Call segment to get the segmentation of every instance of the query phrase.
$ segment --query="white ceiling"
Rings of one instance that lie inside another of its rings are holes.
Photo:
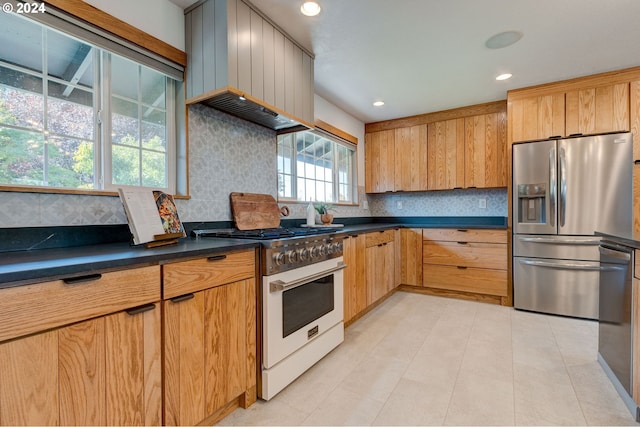
[[[299,13],[301,0],[249,0],[302,45],[315,54],[315,93],[366,123],[505,99],[507,90],[640,65],[640,0],[318,0],[322,7],[321,14],[310,19]],[[485,47],[484,43],[491,36],[507,30],[517,30],[525,35],[513,46],[495,50]],[[510,80],[496,82],[495,77],[505,71],[514,74]],[[188,0],[170,0],[184,7],[194,1]],[[384,107],[372,107],[372,101],[385,100]]]

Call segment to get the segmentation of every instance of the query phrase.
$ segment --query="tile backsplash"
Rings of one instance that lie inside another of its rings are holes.
[[[277,195],[276,155],[275,132],[265,128],[236,118],[205,106],[194,105],[189,107],[189,178],[191,199],[176,200],[181,218],[184,222],[225,221],[232,219],[228,194],[235,191]],[[37,193],[0,192],[0,228],[19,227],[118,224],[126,224],[126,218],[119,197]],[[333,214],[337,217],[395,216],[507,216],[507,200],[506,189],[440,191],[434,192],[370,195],[364,194],[364,187],[360,185],[358,193],[361,206],[339,206]],[[292,212],[290,218],[305,218],[305,204],[288,204]],[[479,208],[481,199],[486,200],[486,208]],[[363,209],[365,199],[369,209]]]

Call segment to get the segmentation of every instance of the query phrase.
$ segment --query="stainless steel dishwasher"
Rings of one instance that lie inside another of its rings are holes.
[[[636,420],[640,421],[640,415],[637,404],[634,399],[639,396],[632,396],[632,382],[633,368],[632,364],[633,322],[632,302],[633,298],[633,279],[632,275],[633,249],[619,244],[607,241],[602,241],[599,248],[601,265],[599,285],[599,314],[598,360],[609,377],[620,395]]]

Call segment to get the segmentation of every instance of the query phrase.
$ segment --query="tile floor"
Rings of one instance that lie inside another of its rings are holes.
[[[238,409],[221,421],[219,425],[637,425],[597,362],[597,322],[522,312],[500,306],[401,292],[397,292],[378,307],[345,330],[345,342],[270,401],[259,401],[246,410]]]

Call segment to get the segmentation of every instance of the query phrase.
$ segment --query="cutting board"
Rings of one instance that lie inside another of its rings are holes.
[[[233,218],[239,230],[249,230],[267,228],[275,228],[280,226],[280,218],[281,214],[279,206],[273,196],[267,194],[245,193],[234,192],[230,194],[231,206]]]

